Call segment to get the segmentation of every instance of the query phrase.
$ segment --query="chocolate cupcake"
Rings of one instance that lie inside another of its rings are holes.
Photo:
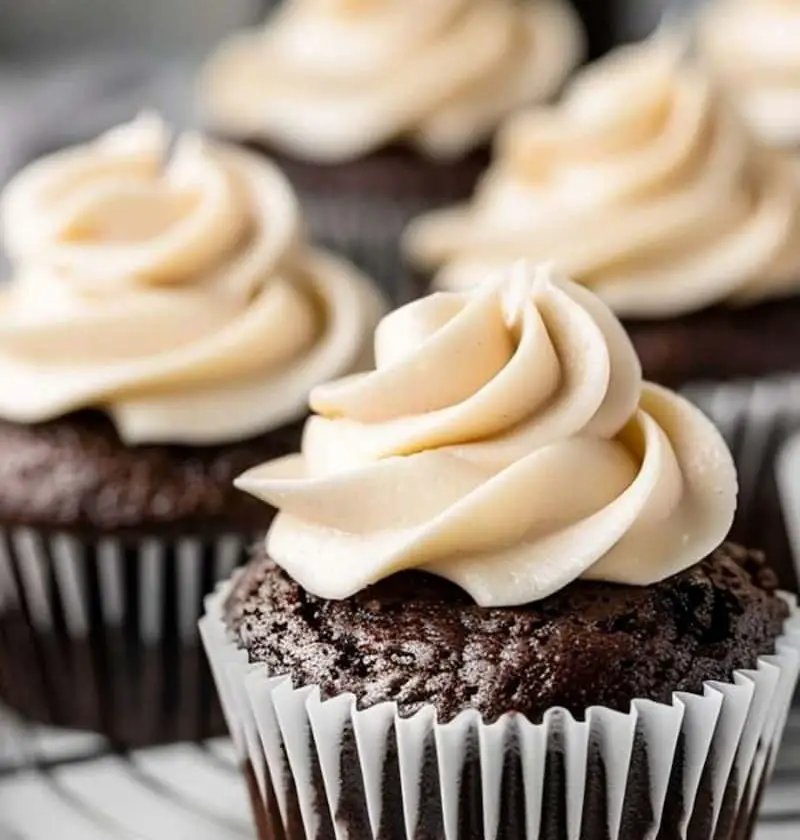
[[[236,138],[277,157],[307,204],[312,230],[323,242],[335,244],[380,277],[395,282],[398,297],[410,293],[398,280],[396,242],[407,220],[425,209],[468,197],[487,161],[486,144],[502,118],[520,106],[549,99],[557,92],[583,53],[583,36],[577,15],[565,0],[502,1],[487,3],[477,0],[325,0],[291,0],[273,12],[263,29],[239,34],[224,43],[207,64],[200,82],[200,107],[205,121],[224,136]]]
[[[471,203],[423,216],[410,226],[406,239],[407,256],[423,271],[437,270],[435,286],[450,289],[466,288],[484,278],[488,270],[518,258],[551,259],[610,304],[628,327],[648,377],[668,386],[747,379],[800,370],[800,348],[792,338],[800,323],[800,182],[793,181],[788,163],[755,140],[706,74],[683,59],[679,40],[660,35],[643,44],[619,49],[577,76],[558,107],[529,112],[509,121],[499,135],[495,160]]]
[[[50,723],[98,731],[125,745],[202,735],[215,730],[195,630],[204,594],[241,562],[247,544],[268,525],[271,515],[265,506],[244,503],[230,492],[230,480],[244,468],[293,450],[298,444],[311,386],[364,365],[381,302],[378,293],[354,267],[304,241],[297,201],[284,177],[267,160],[194,136],[179,137],[170,156],[166,129],[155,117],[143,117],[96,140],[33,163],[9,184],[2,199],[4,237],[14,275],[0,294],[0,367],[6,387],[0,401],[0,575],[6,591],[0,605],[0,700],[27,716]]]
[[[775,148],[789,152],[800,166],[800,61],[797,56],[800,39],[800,9],[796,3],[773,0],[716,0],[708,5],[700,17],[696,40],[698,51],[731,95],[748,123],[764,142]]]
[[[315,388],[301,452],[246,472],[238,486],[280,508],[263,549],[208,601],[201,631],[252,796],[260,837],[378,836],[383,837],[686,837],[692,840],[746,840],[774,759],[800,664],[800,615],[758,553],[723,543],[734,514],[737,476],[720,434],[690,402],[643,380],[632,344],[608,308],[584,288],[525,265],[471,292],[434,295],[394,312],[376,332],[376,371]]]

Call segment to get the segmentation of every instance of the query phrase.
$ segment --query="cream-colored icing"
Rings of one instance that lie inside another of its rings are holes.
[[[763,140],[774,146],[800,151],[800,2],[796,0],[715,0],[701,16],[697,42],[701,53],[737,102],[747,120]]]
[[[376,369],[315,388],[310,399],[316,415],[307,424],[301,453],[259,466],[242,476],[236,485],[280,509],[266,542],[269,554],[308,591],[325,598],[343,598],[401,569],[420,568],[453,580],[484,606],[511,605],[542,599],[580,577],[640,585],[662,580],[702,559],[726,537],[735,509],[736,477],[732,459],[719,433],[698,410],[676,394],[642,381],[640,365],[628,337],[608,308],[587,289],[521,263],[508,274],[467,293],[438,293],[388,315],[376,330]]]
[[[352,370],[363,358],[382,306],[377,293],[359,272],[334,256],[311,248],[304,240],[297,201],[285,179],[271,164],[227,146],[189,135],[180,137],[167,160],[167,130],[157,118],[145,116],[86,145],[55,154],[29,166],[10,183],[2,197],[2,231],[13,266],[13,281],[0,291],[0,417],[17,422],[36,422],[89,406],[108,411],[125,442],[219,443],[266,431],[304,416],[308,392],[314,385]]]
[[[357,158],[402,137],[433,158],[455,158],[486,139],[505,115],[520,106],[547,99],[557,91],[582,55],[583,41],[577,17],[565,0],[539,0],[523,3],[506,0],[290,0],[275,12],[263,29],[237,35],[222,45],[207,66],[200,82],[201,107],[208,120],[232,135],[259,138],[298,157],[318,162],[334,162]]]
[[[518,258],[554,259],[560,268],[604,298],[618,314],[633,317],[670,317],[721,302],[743,303],[800,291],[800,180],[793,178],[786,159],[759,146],[703,72],[681,60],[679,43],[661,35],[641,45],[621,49],[577,76],[560,106],[528,112],[511,119],[499,135],[495,161],[469,204],[422,215],[406,232],[405,247],[410,259],[427,272],[439,269],[436,283],[439,288],[465,289],[496,268]]]

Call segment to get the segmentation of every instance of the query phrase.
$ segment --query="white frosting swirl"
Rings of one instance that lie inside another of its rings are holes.
[[[325,598],[343,598],[402,569],[420,568],[453,580],[484,606],[519,604],[541,599],[580,577],[644,585],[663,579],[701,560],[725,538],[735,509],[736,479],[732,459],[719,433],[698,410],[677,395],[641,381],[640,365],[626,333],[605,305],[582,287],[520,265],[513,277],[490,282],[472,293],[440,293],[411,304],[384,318],[375,335],[377,369],[314,389],[310,402],[319,415],[308,420],[302,453],[262,465],[240,477],[237,485],[280,509],[266,541],[269,554],[308,591]]]
[[[679,60],[679,44],[663,36],[639,46],[620,49],[576,78],[560,106],[524,114],[510,120],[498,138],[496,159],[470,204],[427,214],[410,226],[405,243],[409,257],[425,270],[440,269],[436,285],[450,289],[467,288],[498,267],[516,258],[554,259],[560,268],[601,295],[619,315],[635,317],[670,317],[721,302],[746,302],[800,291],[800,179],[792,180],[786,160],[759,147],[703,73]]]
[[[698,41],[702,54],[737,101],[747,120],[763,139],[771,145],[800,151],[800,4],[795,0],[715,0],[701,17]]]
[[[270,163],[194,136],[180,137],[170,160],[166,159],[168,135],[159,120],[145,116],[90,143],[43,159],[19,173],[2,196],[3,234],[14,268],[13,282],[0,289],[0,417],[17,422],[38,422],[84,407],[100,407],[109,412],[125,442],[217,443],[261,433],[303,416],[310,387],[349,371],[362,360],[381,308],[378,294],[354,268],[328,254],[311,249],[303,239],[297,202],[287,182]]]
[[[548,99],[558,90],[583,53],[583,40],[578,19],[565,0],[538,0],[524,4],[506,0],[290,0],[271,16],[264,30],[237,35],[223,45],[207,66],[200,85],[201,106],[208,119],[231,135],[262,139],[298,157],[325,163],[355,159],[402,137],[433,158],[455,158],[486,139],[505,115],[522,105]]]

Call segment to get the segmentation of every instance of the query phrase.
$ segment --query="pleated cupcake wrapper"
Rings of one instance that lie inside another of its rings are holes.
[[[133,540],[112,536],[105,536],[93,541],[63,533],[43,534],[31,528],[0,529],[0,616],[7,610],[19,610],[36,631],[42,633],[65,631],[70,638],[85,639],[102,626],[115,629],[125,628],[145,645],[155,645],[167,635],[193,641],[197,635],[197,621],[202,612],[203,598],[218,582],[227,578],[245,559],[249,542],[240,535],[227,534],[214,538],[182,536],[170,540],[154,537]]]
[[[196,629],[206,595],[244,561],[249,541],[240,535],[155,537],[133,539],[111,536],[87,540],[65,533],[44,534],[32,528],[0,529],[0,701],[30,721],[99,732],[124,745],[140,746],[158,742],[222,734],[225,726]]]
[[[755,669],[737,671],[729,683],[705,683],[702,695],[676,693],[670,705],[636,699],[627,715],[602,707],[589,708],[585,721],[576,721],[565,709],[550,709],[538,725],[518,715],[507,715],[491,725],[483,723],[477,712],[465,712],[449,723],[438,724],[434,708],[426,706],[409,718],[400,717],[394,704],[386,703],[361,711],[350,693],[322,701],[318,687],[295,688],[286,676],[269,676],[262,665],[252,665],[227,632],[222,615],[230,583],[208,598],[200,629],[238,757],[254,774],[261,809],[282,821],[287,840],[297,837],[364,840],[368,837],[447,840],[558,837],[566,840],[656,838],[664,825],[671,829],[668,837],[728,838],[733,825],[747,820],[772,768],[800,667],[800,615],[793,598],[786,596],[792,611],[773,655],[760,658]]]
[[[781,504],[781,492],[778,487],[776,471],[779,467],[779,453],[793,435],[800,432],[800,376],[787,376],[754,381],[698,385],[685,388],[683,392],[713,420],[727,440],[736,461],[739,483],[739,492],[736,520],[731,538],[750,548],[763,549],[770,563],[780,572],[782,585],[788,588],[800,582],[800,554],[790,548],[787,511]],[[795,508],[794,517],[800,509]]]

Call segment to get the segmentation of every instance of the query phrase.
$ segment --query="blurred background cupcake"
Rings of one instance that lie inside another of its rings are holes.
[[[411,225],[406,237],[407,254],[419,268],[436,271],[434,283],[439,288],[468,288],[494,267],[519,257],[551,258],[600,295],[625,320],[649,377],[674,387],[697,381],[734,380],[796,370],[800,365],[800,350],[790,338],[800,324],[800,186],[792,183],[786,162],[753,137],[705,72],[682,59],[682,40],[664,34],[640,45],[620,49],[578,74],[559,105],[512,116],[499,133],[494,161],[469,204],[428,214]]]
[[[796,574],[777,497],[773,467],[775,448],[800,418],[794,389],[780,378],[800,370],[800,348],[793,337],[800,326],[800,187],[785,156],[764,145],[748,128],[707,71],[686,58],[684,39],[663,32],[640,44],[616,50],[577,75],[558,105],[512,116],[499,133],[494,161],[469,203],[423,215],[406,231],[405,250],[412,263],[439,288],[468,288],[493,268],[517,257],[551,258],[607,301],[623,319],[650,379],[685,389],[726,429],[742,473],[742,495],[735,535],[752,546],[768,548],[786,586],[796,586]]]
[[[702,13],[698,30],[698,51],[729,92],[752,129],[769,145],[792,153],[796,162],[800,165],[800,49],[800,4],[791,0],[713,0]]]
[[[591,292],[547,271],[522,265],[471,292],[442,294],[416,301],[384,318],[376,333],[376,370],[316,388],[301,453],[256,467],[238,480],[239,486],[281,510],[251,564],[211,597],[201,628],[243,768],[250,778],[259,838],[333,836],[333,826],[353,837],[671,837],[748,840],[796,682],[800,655],[797,608],[775,591],[775,578],[759,553],[723,543],[733,518],[737,488],[733,462],[720,434],[695,406],[668,390],[643,381],[633,345],[612,313]]]
[[[500,120],[519,107],[553,98],[584,53],[584,37],[578,16],[566,0],[499,0],[487,3],[483,0],[324,0],[291,0],[278,6],[262,27],[228,38],[207,63],[199,84],[200,110],[205,121],[224,137],[237,139],[277,157],[308,206],[312,231],[324,242],[338,245],[377,275],[395,280],[398,275],[395,242],[408,218],[424,209],[467,197],[488,160],[487,145]]]
[[[297,202],[287,181],[268,160],[191,134],[178,136],[171,151],[169,129],[156,117],[146,115],[93,141],[40,160],[17,174],[2,195],[3,238],[12,267],[11,282],[0,289],[0,370],[5,387],[0,402],[0,516],[4,596],[0,613],[0,699],[30,718],[100,732],[123,744],[199,736],[215,728],[196,645],[195,624],[205,592],[240,563],[247,543],[269,523],[269,511],[230,492],[231,481],[243,468],[297,447],[309,389],[318,382],[365,365],[372,328],[382,308],[381,295],[353,266],[305,241]]]

